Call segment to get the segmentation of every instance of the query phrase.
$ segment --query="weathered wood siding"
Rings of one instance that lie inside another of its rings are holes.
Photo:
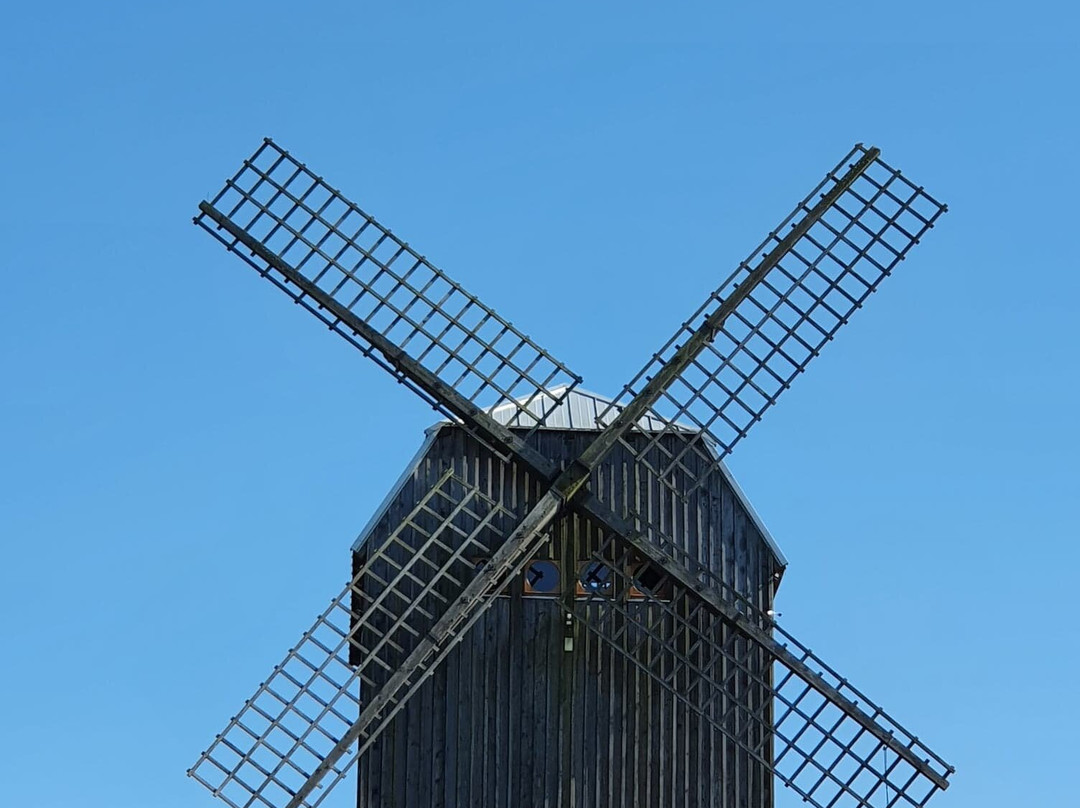
[[[358,804],[362,808],[450,808],[593,807],[634,806],[657,808],[767,808],[772,805],[772,780],[767,770],[600,639],[574,624],[572,651],[564,651],[565,613],[557,598],[526,597],[520,581],[492,606],[359,763]],[[593,490],[613,507],[663,517],[664,532],[762,608],[770,608],[775,558],[734,492],[719,475],[713,475],[709,487],[678,506],[652,481],[635,479],[624,456],[617,451],[593,478]],[[539,482],[515,466],[504,466],[462,429],[446,425],[368,538],[367,545],[376,547],[447,467],[506,507],[523,514],[542,493]],[[565,577],[600,539],[593,527],[571,513],[557,523],[543,555],[561,563]],[[536,432],[531,439],[547,457],[573,459],[596,433],[552,430]],[[723,713],[733,694],[762,700],[761,692],[747,696],[743,678],[735,674],[713,705],[714,715]],[[743,727],[732,713],[728,725],[732,734],[761,732]],[[642,602],[635,609],[657,608]]]

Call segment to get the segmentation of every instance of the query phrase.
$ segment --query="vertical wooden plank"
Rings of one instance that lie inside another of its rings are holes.
[[[638,774],[643,762],[640,757],[642,724],[640,720],[640,711],[642,702],[641,685],[641,676],[637,667],[628,662],[627,667],[627,714],[626,742],[628,753],[625,769],[627,804],[642,804],[638,786]]]
[[[570,808],[580,808],[584,805],[585,737],[588,733],[588,726],[585,713],[587,702],[587,641],[583,632],[578,631],[576,623],[572,628],[574,635],[574,651],[567,656],[572,657],[571,730],[571,758],[570,777],[572,785]]]
[[[429,678],[415,698],[420,703],[418,727],[420,743],[420,756],[414,776],[417,781],[417,805],[433,806],[433,793],[434,769],[436,762],[442,759],[444,747],[436,732],[437,723],[433,719],[435,685],[438,680],[437,674]]]
[[[498,753],[493,756],[496,760],[495,795],[491,804],[497,808],[510,808],[509,793],[509,772],[512,753],[515,744],[509,734],[509,709],[511,700],[515,698],[511,690],[510,671],[511,655],[515,646],[520,646],[522,640],[511,633],[510,615],[510,598],[506,598],[494,608],[499,622],[497,651],[494,655],[497,669],[497,716],[496,745]]]
[[[532,800],[521,804],[541,804],[541,794],[544,808],[555,808],[558,803],[558,784],[559,760],[558,749],[559,727],[559,668],[563,651],[557,634],[559,610],[553,610],[536,622],[538,641],[533,658],[534,693],[533,714],[534,718],[532,774],[533,791]]]
[[[442,712],[444,717],[444,729],[443,733],[444,753],[441,784],[436,785],[436,808],[456,808],[457,767],[458,763],[458,714],[460,699],[458,698],[459,678],[458,673],[462,644],[458,644],[448,656],[445,665]]]
[[[418,785],[419,778],[417,776],[421,763],[420,710],[415,709],[415,699],[408,707],[400,713],[403,734],[406,739],[406,753],[405,764],[399,777],[404,783],[403,796],[403,805],[412,805],[419,804]]]
[[[676,787],[677,799],[675,803],[683,808],[702,808],[705,804],[699,793],[700,772],[699,761],[704,752],[702,739],[697,735],[698,725],[697,715],[683,704],[676,700],[673,709],[678,728],[676,733],[679,740],[679,756],[675,765],[679,767],[680,775]]]
[[[485,618],[480,618],[470,632],[472,649],[468,678],[470,717],[469,747],[470,751],[469,770],[466,775],[468,794],[466,806],[483,805],[483,765],[486,754],[483,733],[483,721],[484,685],[483,678],[484,624]]]
[[[381,766],[378,774],[380,782],[379,795],[380,802],[393,807],[396,786],[395,775],[395,761],[400,759],[395,755],[400,734],[396,731],[396,727],[393,722],[381,739]]]
[[[711,751],[706,734],[703,730],[704,722],[696,713],[684,707],[687,726],[686,740],[689,765],[686,778],[687,801],[689,805],[705,806],[710,804],[703,782],[709,775],[709,769],[705,763]],[[700,649],[700,663],[704,666],[708,666],[711,660],[706,649]],[[692,674],[687,673],[685,681],[690,681]]]
[[[611,762],[608,805],[621,805],[625,795],[623,789],[624,782],[623,771],[625,755],[625,731],[624,727],[625,703],[625,661],[612,649],[611,656],[612,705],[610,720],[609,758]],[[621,617],[613,621],[613,630],[617,631],[622,623]]]
[[[455,674],[456,683],[452,693],[456,715],[455,719],[456,739],[454,751],[453,790],[448,793],[448,804],[454,808],[466,808],[469,804],[469,779],[471,772],[472,751],[471,746],[471,681],[472,631],[458,646],[455,652],[456,661]]]
[[[582,764],[579,775],[581,782],[581,807],[592,808],[596,805],[597,765],[597,733],[599,728],[598,713],[599,668],[598,659],[598,639],[589,632],[583,630],[577,632],[583,647],[582,669],[583,673],[581,688],[579,695],[583,703],[582,720],[579,730],[582,740]]]
[[[684,747],[680,737],[684,729],[678,721],[678,704],[669,693],[663,691],[661,708],[663,719],[664,733],[669,740],[665,748],[666,762],[663,768],[663,778],[665,783],[661,800],[663,804],[677,808],[685,808],[685,794],[683,786],[686,769],[683,757]]]
[[[623,719],[622,750],[621,794],[622,804],[634,804],[636,797],[634,790],[634,775],[637,764],[637,747],[636,743],[637,731],[636,713],[637,707],[637,669],[628,661],[624,660],[621,666],[623,682],[622,695],[622,715]],[[624,633],[622,642],[626,642],[627,635]],[[628,622],[624,617],[622,622]]]
[[[573,774],[573,744],[576,727],[573,711],[574,706],[575,684],[574,679],[577,643],[575,638],[574,650],[569,652],[564,650],[561,656],[559,668],[559,677],[560,687],[559,766],[560,808],[572,808],[574,779]],[[569,551],[565,527],[557,533],[560,544],[560,557],[566,559],[575,558],[574,554]],[[565,636],[561,626],[560,635]]]
[[[520,805],[524,788],[523,763],[523,751],[531,748],[531,728],[522,720],[529,701],[525,693],[531,694],[532,683],[525,678],[525,657],[534,639],[524,619],[522,593],[515,587],[508,600],[509,624],[507,635],[507,667],[508,691],[506,725],[505,733],[508,740],[505,791],[505,803],[509,808]]]
[[[618,759],[617,804],[633,805],[634,796],[632,788],[633,768],[636,764],[635,754],[634,687],[634,669],[631,663],[620,655],[618,659],[619,689],[618,697],[619,713]],[[640,501],[640,493],[635,473],[629,464],[624,451],[619,468],[621,472],[613,482],[618,496],[628,503]],[[624,631],[619,643],[626,643],[627,619],[620,615],[614,623],[616,631]]]
[[[650,677],[648,686],[649,692],[649,740],[650,758],[649,785],[649,804],[654,808],[662,808],[662,773],[666,740],[663,736],[660,708],[661,694],[659,684]],[[658,620],[658,609],[651,604],[644,607],[651,613],[649,619],[662,638],[665,633],[663,621]],[[655,668],[663,665],[663,656],[659,644],[652,642],[650,653],[650,661]]]
[[[733,787],[734,777],[734,749],[732,744],[720,735],[723,755],[721,770],[721,781],[723,785],[723,798],[725,806],[735,806]],[[723,709],[720,715],[724,716],[728,711],[732,699],[728,686],[725,686],[722,699]],[[730,664],[726,660],[721,664],[725,682],[730,669]],[[724,727],[730,732],[732,728],[732,718],[722,718]],[[726,642],[730,632],[726,625],[721,632],[724,642]],[[725,555],[730,556],[729,549],[725,541]]]
[[[370,804],[370,800],[368,796],[370,792],[370,773],[372,755],[370,749],[368,754],[358,759],[357,766],[356,801],[357,808],[367,808]]]
[[[402,711],[387,729],[393,733],[389,740],[393,748],[392,754],[388,754],[389,769],[385,774],[390,781],[384,789],[384,798],[390,797],[390,805],[394,808],[399,808],[405,805],[405,779],[407,771],[407,736],[404,730],[407,719],[406,711]]]
[[[499,719],[501,702],[505,697],[501,679],[502,625],[506,617],[504,602],[500,600],[487,614],[488,624],[488,638],[485,662],[485,733],[486,737],[485,776],[485,805],[489,805],[493,808],[500,808],[498,786],[498,776],[502,763],[504,748],[501,743]]]
[[[513,806],[528,804],[527,797],[531,792],[532,763],[534,736],[532,712],[532,697],[534,681],[531,659],[535,643],[535,629],[529,601],[518,591],[510,598],[510,679],[509,730],[512,746],[509,762],[508,805]]]
[[[598,689],[596,725],[593,731],[597,737],[596,752],[596,784],[594,804],[600,808],[606,808],[612,804],[610,795],[611,763],[611,708],[612,678],[611,651],[607,644],[597,641],[598,663],[597,686]],[[590,537],[590,547],[595,543],[595,537]]]
[[[762,578],[761,571],[761,534],[747,517],[748,580],[750,590],[748,595],[755,604],[760,604]],[[748,768],[751,801],[761,805],[762,787],[762,766],[748,756]],[[751,677],[750,682],[751,693],[750,702],[752,709],[756,711],[762,706],[765,697],[755,677]],[[755,720],[751,725],[748,741],[752,744],[757,745],[763,736],[763,729]],[[751,659],[752,670],[756,672],[760,670],[759,655],[755,652]]]

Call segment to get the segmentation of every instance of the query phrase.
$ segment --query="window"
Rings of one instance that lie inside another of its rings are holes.
[[[670,578],[661,570],[647,562],[639,562],[629,566],[627,570],[628,575],[634,583],[630,588],[628,594],[628,599],[652,599],[669,601],[672,597],[672,587]]]
[[[535,560],[526,568],[524,578],[524,590],[526,595],[556,595],[560,593],[560,571],[557,563],[550,560]]]
[[[580,564],[576,592],[579,597],[610,597],[614,588],[614,572],[610,566],[602,562],[596,561],[588,561]]]

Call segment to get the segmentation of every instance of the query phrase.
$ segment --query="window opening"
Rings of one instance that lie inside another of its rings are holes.
[[[612,568],[603,562],[595,561],[589,561],[582,564],[579,571],[577,586],[577,594],[584,597],[595,596],[610,596],[614,588],[614,577]]]
[[[560,571],[556,562],[549,560],[534,560],[526,569],[524,579],[524,590],[526,595],[554,595],[560,593]]]

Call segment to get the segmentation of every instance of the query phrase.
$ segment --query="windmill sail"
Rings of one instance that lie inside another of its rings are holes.
[[[652,379],[667,374],[669,382],[652,407],[652,414],[667,426],[651,433],[651,440],[627,446],[654,477],[679,495],[693,489],[734,447],[868,297],[907,255],[947,208],[880,159],[878,150],[856,146],[699,307],[620,393],[609,410],[620,409],[635,399]],[[673,374],[671,364],[693,343],[699,350]],[[640,530],[649,531],[656,527],[647,519],[637,521]]]
[[[471,404],[482,406],[511,405],[519,411],[512,425],[532,428],[542,424],[545,408],[534,406],[538,400],[555,403],[582,380],[543,349],[271,140],[267,139],[211,201],[202,203],[195,222],[367,355],[452,418],[462,414],[447,410],[441,386],[454,390]],[[429,383],[415,379],[395,358],[402,353],[426,373]]]
[[[477,559],[492,558],[514,525],[514,515],[447,471],[378,547],[373,548],[344,591],[340,593],[188,772],[234,808],[257,806],[280,808],[294,798],[327,760],[331,761],[320,773],[330,784],[301,804],[317,806],[394,715],[440,657],[425,657],[364,730],[345,743],[363,707],[371,704],[389,678],[400,672],[411,654],[416,653],[445,612],[476,578]],[[466,623],[453,626],[442,645],[445,650],[468,627]],[[330,755],[344,741],[345,749]]]
[[[615,537],[610,537],[592,555],[593,563],[607,571],[605,596],[571,604],[572,613],[590,633],[636,667],[666,695],[685,705],[705,724],[739,747],[739,752],[775,774],[778,780],[815,808],[853,808],[857,806],[923,806],[939,790],[946,788],[953,768],[743,596],[702,568],[691,586],[684,577],[672,575]],[[762,802],[766,786],[746,798]]]

